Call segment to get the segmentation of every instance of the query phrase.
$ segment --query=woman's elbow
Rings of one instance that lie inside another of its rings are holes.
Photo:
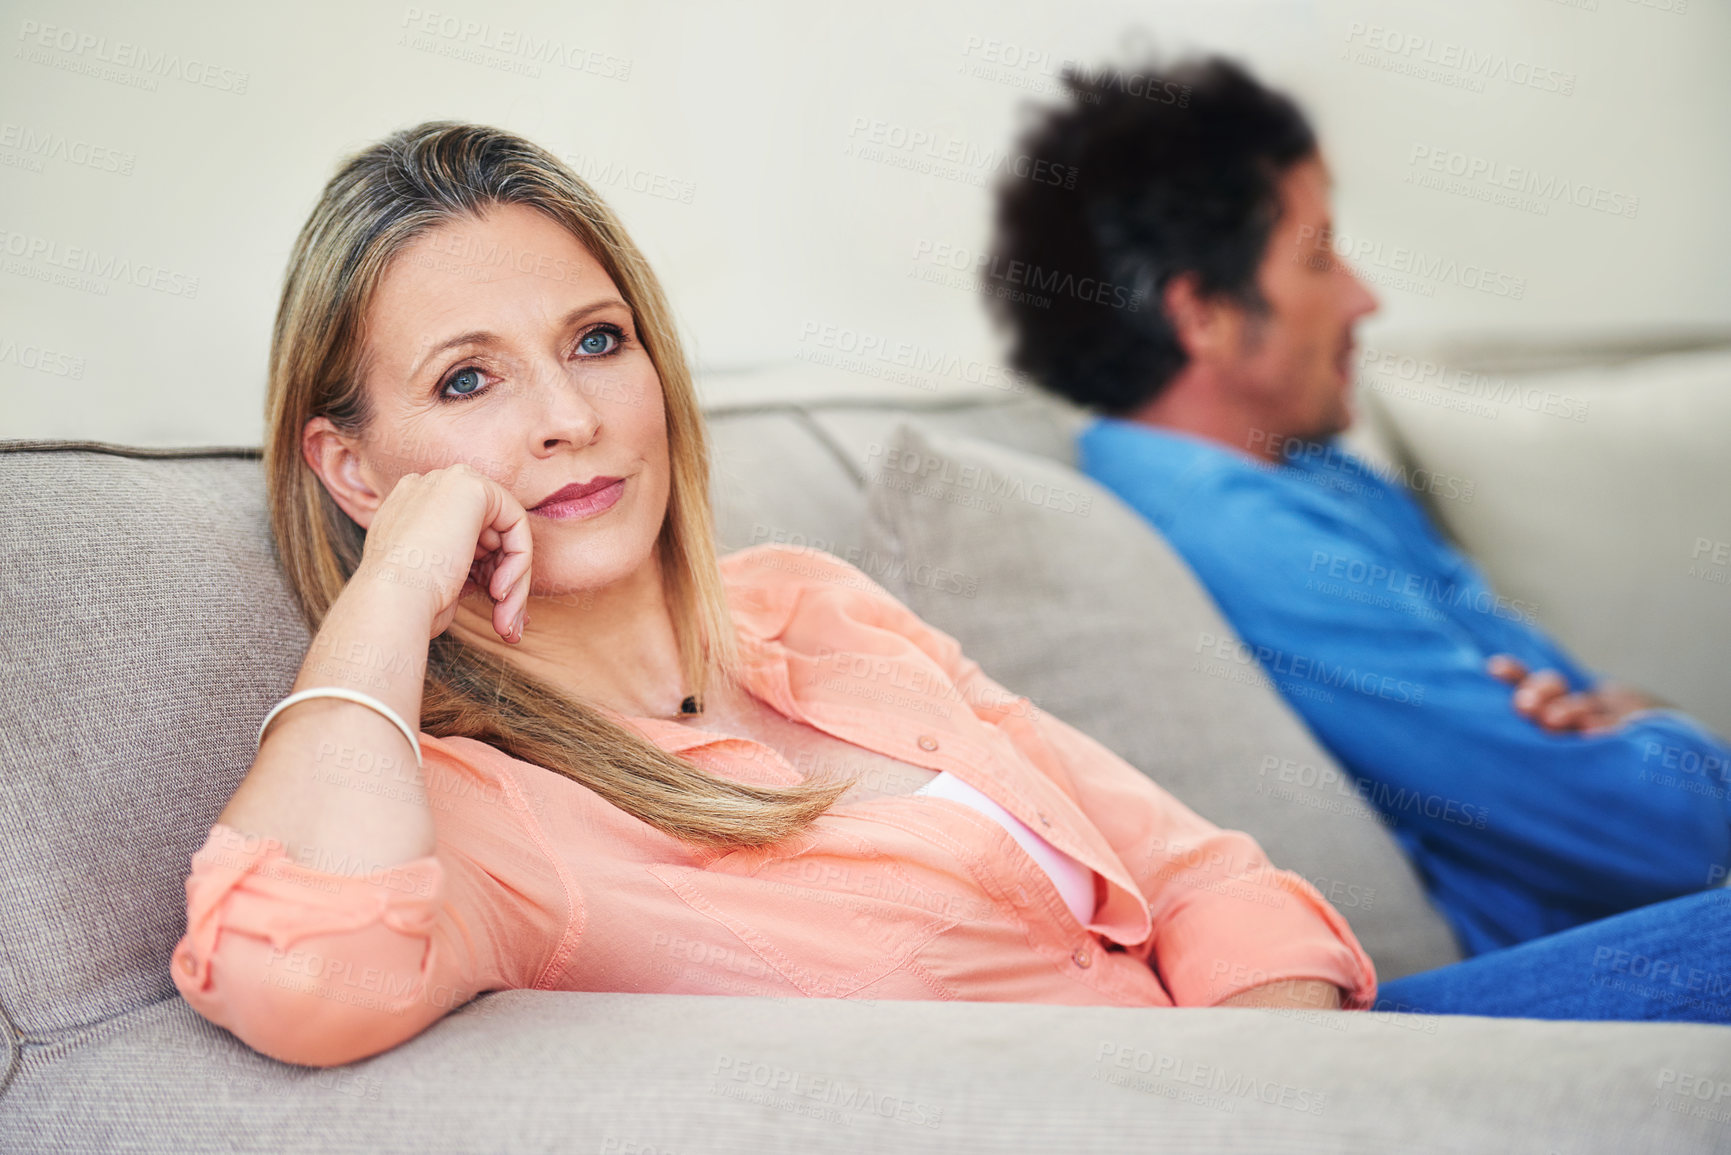
[[[170,965],[175,985],[195,1011],[263,1055],[291,1064],[316,1067],[340,1066],[382,1053],[414,1037],[455,1005],[453,1000],[437,1001],[427,989],[418,955],[427,945],[399,936],[398,955],[418,952],[415,958],[382,959],[375,943],[366,950],[344,950],[337,936],[321,936],[322,942],[301,941],[282,949],[258,937],[227,932],[207,958],[199,958],[189,938],[181,940]]]

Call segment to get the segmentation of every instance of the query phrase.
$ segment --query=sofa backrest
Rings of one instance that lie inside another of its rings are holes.
[[[290,688],[309,642],[272,555],[259,461],[244,451],[125,455],[72,448],[7,449],[0,453],[0,489],[8,512],[0,522],[0,771],[0,1007],[27,1039],[47,1039],[173,995],[166,961],[185,924],[185,883],[191,856],[251,763],[254,735],[265,710]]]

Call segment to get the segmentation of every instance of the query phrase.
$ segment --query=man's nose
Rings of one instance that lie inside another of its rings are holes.
[[[1379,310],[1380,302],[1377,297],[1357,274],[1356,270],[1349,264],[1343,263],[1342,267],[1350,283],[1347,296],[1347,314],[1354,319],[1371,314]]]

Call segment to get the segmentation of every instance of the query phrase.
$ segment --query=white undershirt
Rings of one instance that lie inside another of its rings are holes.
[[[1077,919],[1085,925],[1093,918],[1095,907],[1094,872],[1069,855],[1060,851],[992,799],[946,770],[913,793],[945,797],[971,807],[1002,825],[1044,870],[1051,878],[1058,892]]]

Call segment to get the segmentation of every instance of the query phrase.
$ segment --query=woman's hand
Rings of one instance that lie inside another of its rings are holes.
[[[1286,980],[1265,984],[1239,993],[1217,1004],[1221,1006],[1297,1008],[1336,1010],[1341,1008],[1341,989],[1333,984],[1317,980]]]
[[[409,473],[400,478],[373,515],[357,576],[424,592],[429,616],[429,640],[442,634],[454,620],[459,601],[480,591],[495,601],[492,625],[505,642],[521,641],[531,583],[532,540],[527,511],[503,486],[466,464],[459,463],[423,474]]]

